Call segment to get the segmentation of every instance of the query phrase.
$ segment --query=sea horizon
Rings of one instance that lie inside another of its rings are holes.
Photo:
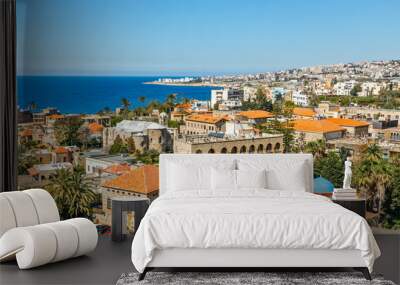
[[[176,93],[178,100],[185,98],[204,100],[210,100],[211,89],[218,89],[218,87],[200,86],[184,86],[143,84],[143,83],[156,80],[160,78],[169,78],[190,77],[192,76],[149,76],[83,75],[17,75],[17,84],[18,104],[21,109],[27,108],[33,101],[39,110],[48,107],[54,107],[58,109],[63,113],[70,113],[91,114],[96,113],[107,107],[113,110],[121,105],[121,99],[126,98],[132,103],[131,108],[145,105],[154,99],[162,103],[170,93]],[[147,98],[142,104],[138,99],[142,96]]]

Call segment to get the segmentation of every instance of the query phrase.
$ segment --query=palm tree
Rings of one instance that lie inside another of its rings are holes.
[[[71,169],[61,169],[57,170],[55,175],[50,180],[50,184],[46,188],[53,197],[56,202],[60,212],[61,217],[65,219],[76,217],[91,217],[91,205],[96,199],[96,195],[92,190],[92,186],[88,179],[85,176],[84,169],[78,166]]]
[[[305,152],[312,153],[315,159],[317,159],[325,156],[326,154],[326,141],[321,139],[320,139],[316,141],[311,141],[306,144],[305,147]]]
[[[176,101],[177,94],[173,93],[168,95],[167,94],[166,103],[165,101],[166,108],[168,111],[168,113],[170,113],[175,105],[175,101]]]
[[[131,103],[127,98],[123,98],[122,97],[121,102],[123,106],[123,110],[124,108],[122,115],[124,119],[127,119],[128,118],[129,110],[130,105],[131,107]]]
[[[381,214],[381,210],[385,195],[386,190],[389,185],[391,180],[390,171],[390,166],[388,162],[383,159],[383,154],[381,150],[378,145],[372,144],[364,151],[362,159],[359,164],[355,167],[356,171],[355,180],[356,184],[361,191],[365,193],[369,202],[373,201],[375,198],[379,198],[378,214],[378,218]]]
[[[138,100],[140,103],[144,103],[146,99],[146,97],[144,96],[140,96],[139,95]]]

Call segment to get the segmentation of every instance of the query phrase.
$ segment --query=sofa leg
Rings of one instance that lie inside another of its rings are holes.
[[[143,272],[139,274],[138,281],[142,281],[145,277],[148,270],[146,267]]]
[[[370,273],[367,267],[356,267],[358,268],[353,268],[356,270],[362,272],[366,280],[372,280]]]

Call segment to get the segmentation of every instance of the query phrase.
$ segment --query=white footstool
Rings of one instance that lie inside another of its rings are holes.
[[[83,255],[92,251],[96,248],[98,237],[95,225],[87,219],[83,218],[77,218],[63,221],[59,221],[59,214],[55,203],[51,196],[47,191],[40,189],[31,189],[31,190],[0,193],[0,261],[16,258],[18,265],[20,269],[26,269]]]

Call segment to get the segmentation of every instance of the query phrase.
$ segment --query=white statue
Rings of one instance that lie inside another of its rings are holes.
[[[351,185],[352,169],[351,170],[352,165],[351,158],[349,157],[347,157],[347,159],[345,162],[344,180],[343,181],[343,189],[351,189]]]

